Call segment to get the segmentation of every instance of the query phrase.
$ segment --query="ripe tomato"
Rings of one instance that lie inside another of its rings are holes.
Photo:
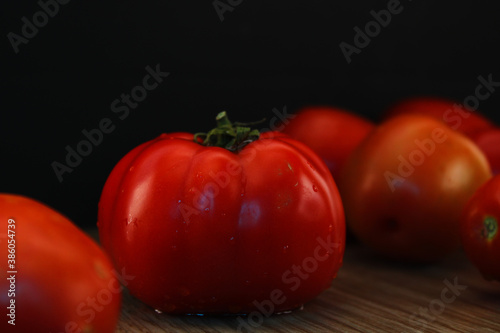
[[[102,243],[117,265],[136,277],[128,286],[131,293],[147,304],[159,310],[170,313],[209,314],[247,313],[258,310],[265,304],[268,312],[278,312],[292,309],[310,300],[329,286],[342,262],[345,240],[345,221],[339,193],[326,165],[307,147],[283,134],[269,133],[259,134],[241,127],[235,129],[222,112],[218,117],[218,127],[205,136],[204,144],[195,141],[193,135],[186,133],[164,134],[133,149],[114,168],[105,184],[99,205],[98,224]]]
[[[461,219],[461,239],[466,254],[470,260],[478,269],[486,279],[495,279],[500,281],[500,234],[499,230],[500,212],[500,175],[497,175],[481,186],[467,203],[463,211]]]
[[[387,116],[392,116],[400,114],[419,114],[431,116],[444,122],[450,127],[470,137],[484,130],[495,127],[492,123],[476,111],[471,112],[455,101],[444,98],[432,97],[413,97],[401,101],[392,106],[386,113]]]
[[[354,149],[374,127],[374,124],[365,119],[347,111],[328,106],[312,106],[300,109],[284,128],[283,132],[307,145],[322,158],[330,170],[335,180],[339,180],[340,172],[349,155]]]
[[[114,332],[119,315],[121,300],[121,286],[113,274],[113,267],[110,260],[97,244],[81,231],[65,217],[47,206],[27,197],[9,194],[0,194],[0,246],[4,255],[0,263],[0,304],[4,314],[0,326],[2,332]]]
[[[439,259],[459,247],[459,219],[461,208],[478,187],[492,175],[485,157],[472,141],[435,119],[419,115],[402,115],[388,120],[376,128],[358,147],[349,158],[339,185],[346,212],[347,225],[356,237],[382,254],[392,258],[419,261],[429,261]]]
[[[495,175],[500,173],[500,128],[494,128],[492,129],[488,129],[476,134],[472,138],[476,144],[483,152],[487,158],[492,170]]]

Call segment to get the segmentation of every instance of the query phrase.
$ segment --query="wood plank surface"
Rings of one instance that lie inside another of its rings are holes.
[[[157,313],[126,292],[120,321],[116,332],[215,332],[305,332],[309,333],[330,332],[500,332],[500,283],[484,281],[476,269],[468,262],[461,251],[439,263],[425,266],[405,265],[387,262],[371,254],[370,251],[356,243],[347,245],[344,264],[330,288],[314,300],[288,314],[274,315],[267,317],[261,314],[238,317],[219,317],[177,316]]]

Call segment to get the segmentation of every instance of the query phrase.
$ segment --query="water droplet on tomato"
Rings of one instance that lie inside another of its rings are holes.
[[[318,192],[318,189],[316,185],[314,183],[313,186],[313,190],[316,192]]]
[[[204,212],[209,212],[211,210],[208,208],[203,209],[206,211]]]
[[[132,165],[129,169],[129,172],[133,171],[135,167],[133,166]]]
[[[284,254],[287,253],[289,247],[290,246],[286,245],[282,248],[284,249],[282,250]]]
[[[157,309],[155,309],[155,312],[159,314],[162,314],[163,312],[161,310]]]
[[[328,231],[331,232],[333,230],[333,226],[331,223],[328,227]]]
[[[308,161],[307,162],[308,166],[314,171],[315,171],[315,169],[313,165]]]
[[[236,241],[235,242],[235,237],[234,236],[230,238],[230,243],[231,245],[235,245]]]
[[[137,222],[137,218],[132,216],[130,213],[127,220],[127,225],[134,224]]]

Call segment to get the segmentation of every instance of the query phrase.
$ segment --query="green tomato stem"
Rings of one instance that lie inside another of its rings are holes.
[[[488,242],[494,239],[498,232],[498,223],[495,217],[490,216],[486,216],[483,222],[484,226],[483,233],[484,231],[484,236]]]
[[[217,127],[211,130],[207,133],[196,133],[194,137],[194,141],[202,145],[220,147],[234,152],[239,151],[248,144],[260,138],[260,131],[256,129],[252,129],[245,124],[241,123],[231,123],[225,111],[221,111],[216,117],[216,121]],[[202,142],[199,142],[201,138]]]

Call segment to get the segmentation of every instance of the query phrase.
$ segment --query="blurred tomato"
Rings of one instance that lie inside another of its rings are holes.
[[[353,150],[366,136],[374,127],[373,123],[359,116],[344,110],[328,106],[309,106],[298,111],[296,114],[284,128],[283,132],[307,145],[322,158],[337,182],[340,175],[340,171],[349,155]]]
[[[433,117],[442,121],[452,128],[464,134],[468,137],[495,126],[490,121],[476,111],[470,111],[463,107],[460,103],[444,98],[423,96],[421,97],[414,97],[405,99],[397,103],[387,110],[386,117],[390,117],[401,114],[420,114]]]
[[[357,238],[382,254],[392,258],[414,261],[430,261],[438,259],[457,249],[459,245],[459,220],[461,209],[477,188],[485,182],[491,175],[487,160],[474,143],[461,134],[451,129],[443,123],[428,116],[414,115],[402,115],[387,120],[368,135],[350,157],[344,169],[339,186],[344,204],[348,226]]]
[[[483,152],[487,158],[493,172],[493,174],[500,174],[500,129],[498,128],[491,129],[485,130],[477,134],[472,137],[473,140]]]
[[[497,175],[477,190],[473,196],[468,202],[464,209],[461,221],[461,238],[464,249],[468,257],[486,279],[495,279],[500,281],[500,236],[498,228],[498,223],[500,220],[500,175]]]
[[[0,194],[0,246],[4,255],[0,263],[0,304],[4,313],[0,326],[0,332],[88,332],[110,333],[114,332],[120,312],[121,296],[121,286],[114,274],[111,262],[94,241],[81,231],[68,219],[44,204],[23,196],[8,194]]]

